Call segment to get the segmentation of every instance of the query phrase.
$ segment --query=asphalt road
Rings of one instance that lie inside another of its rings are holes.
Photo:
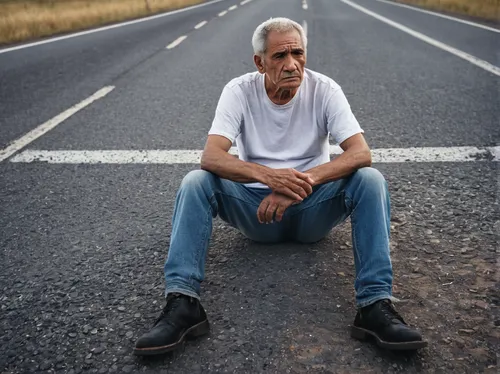
[[[13,163],[7,160],[0,163],[0,311],[0,373],[66,372],[75,373],[319,372],[337,373],[494,372],[497,368],[500,335],[495,270],[498,253],[498,162],[382,163],[375,165],[388,179],[393,202],[393,257],[395,276],[394,296],[402,300],[399,309],[430,341],[429,348],[412,356],[390,354],[349,338],[347,327],[355,315],[352,285],[354,275],[348,224],[344,224],[316,245],[256,245],[219,221],[214,228],[202,298],[212,324],[211,336],[187,344],[183,352],[151,360],[136,359],[130,354],[136,338],[152,325],[163,304],[162,268],[168,250],[174,197],[183,176],[197,164],[84,164]],[[253,70],[251,36],[256,26],[270,17],[285,16],[307,24],[309,42],[308,67],[332,77],[342,86],[372,148],[498,146],[500,138],[499,77],[467,61],[419,40],[338,0],[310,0],[305,10],[300,0],[253,0],[245,4],[227,0],[149,21],[0,54],[0,149],[107,85],[115,90],[78,112],[22,150],[177,150],[202,149],[222,87],[233,77]],[[496,66],[499,33],[374,1],[355,0],[361,6]],[[173,49],[164,48],[183,34],[188,37]],[[217,14],[237,3],[238,7],[221,17]],[[193,27],[204,20],[209,22],[197,31]]]

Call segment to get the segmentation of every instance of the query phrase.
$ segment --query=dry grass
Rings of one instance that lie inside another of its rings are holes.
[[[0,0],[0,44],[18,42],[50,35],[83,29],[91,27],[144,16],[163,11],[182,7],[202,2],[202,0]]]
[[[398,2],[418,5],[427,8],[476,17],[494,21],[500,21],[500,0],[397,0]]]

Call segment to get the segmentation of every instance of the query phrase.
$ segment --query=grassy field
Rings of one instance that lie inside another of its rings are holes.
[[[0,0],[0,44],[13,43],[66,32],[78,30],[123,20],[135,18],[194,4],[200,3],[204,0]]]
[[[432,9],[476,17],[494,21],[500,22],[500,0],[396,0],[399,2],[409,4],[413,4]]]

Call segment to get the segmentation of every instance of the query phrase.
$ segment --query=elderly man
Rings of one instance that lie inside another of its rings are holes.
[[[358,311],[351,329],[351,335],[361,340],[372,336],[380,346],[390,349],[416,349],[426,346],[420,334],[404,322],[391,303],[392,269],[389,251],[390,217],[390,201],[386,182],[380,172],[371,167],[371,153],[358,123],[339,85],[326,76],[305,68],[307,40],[302,27],[294,21],[284,18],[274,18],[259,25],[253,34],[254,61],[258,70],[231,80],[222,91],[201,160],[201,170],[192,171],[185,176],[176,197],[170,247],[164,270],[166,283],[166,305],[153,327],[137,341],[134,353],[140,355],[160,354],[176,349],[188,337],[194,337],[209,333],[209,322],[200,301],[200,285],[204,278],[205,261],[212,230],[212,221],[217,215],[251,239],[260,242],[277,242],[289,240],[310,243],[320,240],[335,226],[351,215],[354,259],[356,273],[355,286]],[[329,155],[329,133],[345,152],[330,162]],[[235,140],[240,158],[230,155],[228,151]]]

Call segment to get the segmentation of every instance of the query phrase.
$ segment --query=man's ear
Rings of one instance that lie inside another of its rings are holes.
[[[264,73],[265,71],[265,70],[262,57],[258,55],[254,55],[254,62],[257,68],[260,73]]]

